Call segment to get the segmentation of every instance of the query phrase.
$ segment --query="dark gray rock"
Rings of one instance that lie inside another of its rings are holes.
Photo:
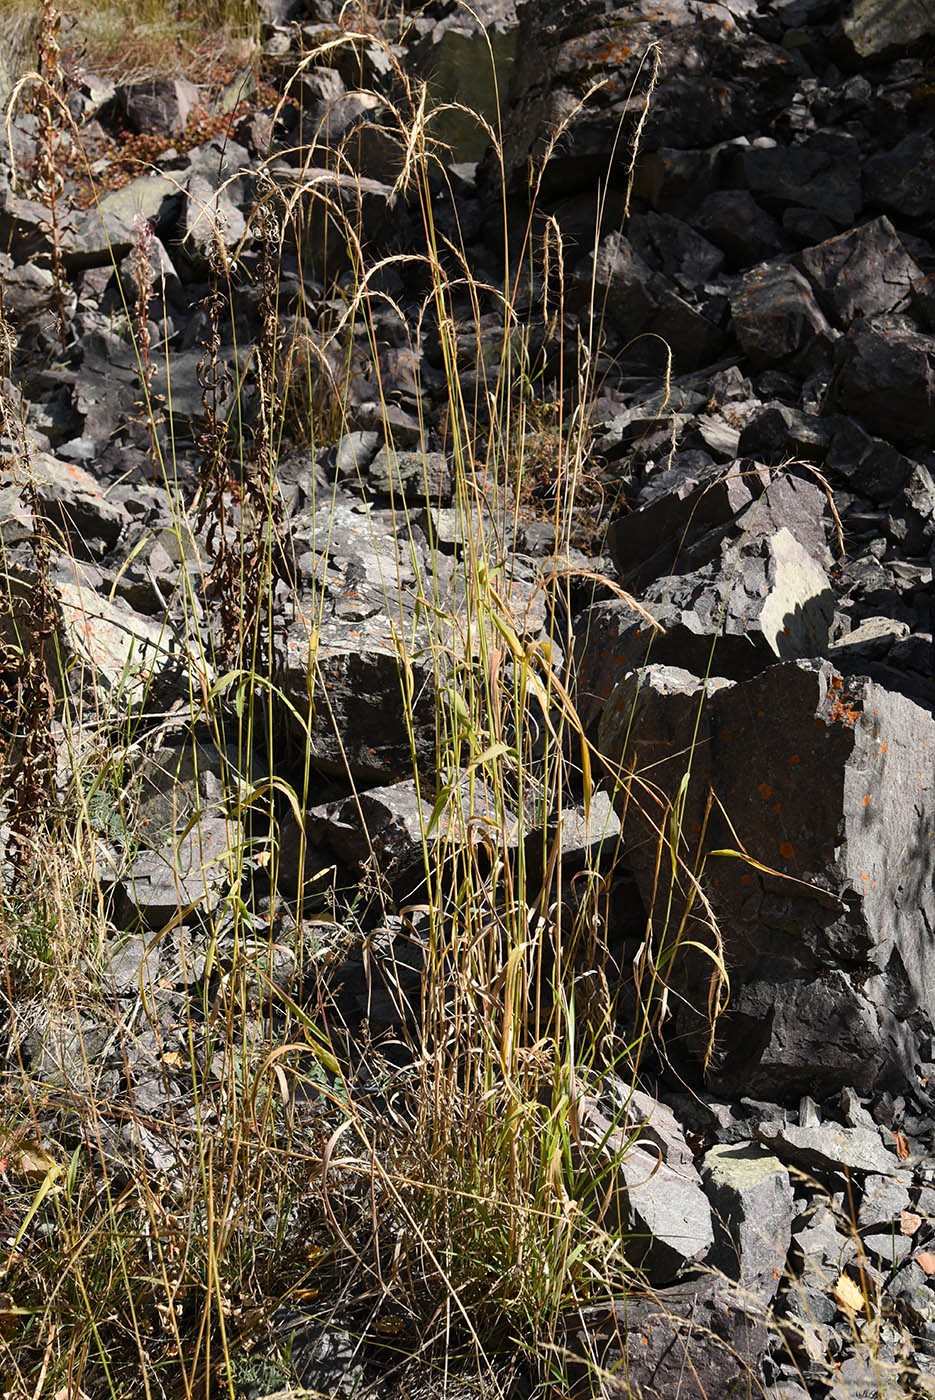
[[[800,367],[816,368],[828,360],[833,333],[818,304],[806,279],[793,267],[780,263],[766,263],[745,273],[741,286],[730,302],[734,332],[742,350],[755,366],[773,365],[795,358]]]
[[[458,662],[457,647],[476,648],[477,640],[465,625],[463,581],[451,556],[437,552],[430,560],[425,539],[413,520],[403,525],[399,514],[341,497],[316,512],[299,512],[291,521],[300,586],[320,589],[319,597],[309,591],[298,598],[284,641],[283,684],[287,726],[311,726],[300,738],[303,748],[308,738],[313,764],[324,770],[385,784],[411,776],[413,757],[423,772],[434,772],[436,760],[436,684],[448,685]],[[547,616],[537,572],[514,567],[512,577],[502,579],[503,597],[519,636],[539,635]],[[404,703],[404,686],[413,710],[413,754]],[[430,628],[441,627],[445,639],[442,651]],[[442,657],[442,675],[435,664]]]
[[[857,1218],[858,1228],[867,1229],[874,1225],[893,1225],[900,1229],[900,1214],[911,1209],[909,1189],[912,1174],[905,1169],[888,1176],[866,1176]]]
[[[550,158],[546,187],[566,191],[590,184],[605,174],[614,155],[623,165],[634,118],[633,93],[642,94],[648,75],[644,57],[648,46],[659,43],[660,77],[644,129],[643,150],[650,151],[663,147],[711,147],[748,129],[751,111],[765,124],[786,108],[795,88],[799,69],[792,54],[747,32],[742,43],[736,43],[736,23],[727,11],[688,3],[665,12],[645,4],[634,15],[627,6],[583,0],[519,6],[519,32],[504,134],[507,180],[525,190],[527,160],[540,158],[553,131],[572,110],[583,92],[582,75],[586,71],[588,84],[600,84]]]
[[[740,433],[737,450],[739,456],[750,457],[773,465],[793,460],[821,463],[824,459],[831,440],[834,425],[827,419],[814,414],[810,414],[782,403],[775,402],[766,405],[752,417]]]
[[[831,562],[823,534],[824,495],[816,485],[783,474],[734,517],[726,529],[718,525],[689,544],[688,553],[712,561],[684,574],[660,573],[639,598],[658,628],[627,601],[616,600],[595,604],[579,625],[576,652],[579,704],[587,724],[596,722],[618,676],[646,664],[689,669],[697,676],[715,672],[724,677],[747,678],[784,656],[821,656],[827,647],[834,610],[834,593],[823,565]],[[653,530],[646,542],[660,551],[654,556],[658,564],[666,549]],[[678,565],[678,516],[670,548]],[[762,485],[755,463],[743,480]],[[638,514],[626,528],[636,540]],[[627,555],[614,543],[624,567]]]
[[[755,465],[740,464],[728,471],[714,464],[699,471],[689,467],[659,473],[652,478],[653,498],[640,508],[612,522],[606,542],[622,580],[628,589],[637,591],[654,579],[675,572],[686,572],[709,561],[719,551],[720,533],[761,493],[768,481],[767,474]]]
[[[400,451],[384,445],[373,458],[367,470],[367,482],[377,492],[383,495],[401,497],[407,500],[431,501],[445,503],[450,500],[452,487],[450,467],[443,453],[435,452],[428,453]]]
[[[847,1265],[855,1259],[857,1250],[853,1236],[840,1229],[832,1212],[826,1205],[820,1205],[808,1222],[795,1230],[791,1261],[794,1273],[783,1293],[782,1310],[784,1317],[800,1325],[803,1349],[811,1362],[824,1361],[818,1374],[827,1373],[829,1327],[836,1322],[839,1311],[832,1290]]]
[[[323,276],[326,269],[334,274],[349,265],[346,229],[350,227],[360,239],[362,248],[368,248],[386,235],[392,224],[392,187],[377,180],[344,170],[335,171],[322,167],[303,166],[299,171],[282,161],[268,166],[269,175],[288,192],[287,199],[297,198],[298,206],[307,220],[305,249],[309,259],[308,269],[311,276]]]
[[[708,855],[705,885],[722,937],[731,983],[731,1005],[718,1030],[719,1059],[710,1081],[720,1091],[740,1085],[762,1096],[829,1092],[847,1083],[865,1091],[881,1080],[915,1084],[914,1064],[925,1059],[915,1037],[930,1035],[935,980],[925,928],[935,922],[935,891],[926,835],[935,817],[935,785],[928,756],[935,744],[935,719],[909,700],[859,676],[846,681],[826,662],[774,665],[757,678],[731,686],[708,684],[653,668],[620,682],[607,703],[599,732],[601,750],[632,773],[652,773],[652,792],[674,801],[688,764],[683,746],[695,735],[688,792],[680,802],[684,860],[697,863],[700,832],[705,850],[742,849],[760,865]],[[669,900],[669,882],[656,883],[657,828],[667,809],[644,801],[625,812],[624,835],[647,912],[661,930],[671,918],[653,900]],[[673,1012],[675,1025],[691,1033],[695,1002],[699,1054],[708,1046],[705,1013],[713,965],[699,953],[682,948],[670,974],[686,1000]],[[714,785],[728,822],[706,813],[708,782]]]
[[[128,874],[121,879],[118,889],[118,913],[125,927],[163,928],[170,920],[184,918],[189,910],[208,912],[216,907],[231,880],[230,853],[236,844],[236,833],[230,822],[218,817],[201,817],[182,838],[137,855]]]
[[[206,275],[216,248],[225,256],[240,244],[246,231],[246,218],[236,202],[237,187],[226,180],[220,185],[216,176],[196,170],[188,179],[183,205],[180,228],[182,251],[187,262],[199,277]]]
[[[299,610],[285,637],[284,696],[303,722],[308,717],[311,762],[325,771],[380,782],[400,780],[411,770],[412,754],[401,686],[405,676],[388,618],[376,614],[358,619],[353,626],[343,617],[320,627],[317,612],[310,604],[306,613]],[[436,755],[434,685],[432,666],[414,659],[409,673],[413,687],[412,731],[415,744],[415,761],[424,769],[433,769]],[[284,717],[289,724],[291,710]]]
[[[902,446],[931,442],[935,433],[935,338],[924,335],[906,326],[899,318],[880,318],[859,322],[835,346],[835,372],[832,388],[833,399],[843,411],[859,419],[869,431]]]
[[[742,269],[754,264],[766,261],[785,250],[787,241],[776,221],[766,213],[747,190],[723,190],[714,192],[705,198],[693,216],[693,223],[707,239],[723,251],[731,266]]]
[[[634,174],[634,193],[656,211],[692,220],[697,209],[726,177],[734,148],[732,143],[722,143],[711,148],[699,150],[663,146],[654,151],[642,147]]]
[[[844,32],[858,55],[863,59],[878,60],[888,53],[901,51],[921,39],[930,38],[935,32],[935,23],[929,11],[912,0],[853,0],[843,21]]]
[[[745,187],[768,208],[798,206],[818,212],[839,227],[848,228],[855,223],[863,203],[860,169],[861,157],[859,144],[853,136],[837,132],[818,132],[796,145],[785,146],[765,141],[739,149],[734,161],[735,183]]]
[[[856,490],[876,502],[889,501],[907,484],[913,468],[912,462],[889,443],[871,436],[855,420],[838,415],[834,420],[834,431],[826,457],[826,465],[837,473]]]
[[[81,467],[60,460],[48,454],[35,454],[32,465],[38,503],[56,538],[77,559],[102,558],[115,548],[129,522],[129,516],[123,506],[108,499],[97,480]]]
[[[900,1164],[895,1152],[889,1152],[882,1143],[879,1130],[874,1127],[847,1127],[828,1121],[812,1126],[801,1126],[778,1121],[761,1123],[757,1131],[759,1137],[781,1160],[806,1171],[830,1172],[841,1169],[880,1175],[892,1175],[898,1171]]]
[[[760,1392],[762,1360],[770,1337],[764,1319],[743,1296],[724,1281],[706,1278],[645,1294],[635,1292],[609,1309],[584,1309],[571,1325],[567,1345],[573,1357],[588,1357],[592,1365],[584,1372],[591,1384],[600,1376],[600,1393],[608,1400],[673,1400],[702,1400]]]
[[[166,79],[118,86],[115,99],[117,107],[133,131],[145,133],[156,132],[172,135],[180,134],[193,110],[199,104],[200,96],[197,86],[185,78]]]
[[[889,537],[898,542],[902,553],[912,556],[922,556],[927,555],[935,535],[935,478],[930,467],[917,462],[912,468],[908,480],[891,508],[887,523]]]
[[[414,780],[408,780],[389,786],[372,788],[353,796],[310,809],[306,814],[305,828],[308,839],[320,848],[326,846],[345,864],[361,868],[372,859],[381,871],[389,876],[422,858],[424,837],[430,847],[438,836],[429,832],[433,804],[425,800]]]
[[[769,1302],[775,1294],[785,1266],[790,1243],[793,1211],[793,1190],[788,1171],[775,1156],[756,1143],[750,1141],[712,1147],[706,1154],[702,1166],[702,1180],[711,1205],[715,1223],[715,1246],[708,1261],[739,1282],[757,1301]]]
[[[656,1285],[672,1281],[687,1264],[704,1259],[714,1240],[711,1211],[683,1134],[671,1111],[642,1094],[609,1104],[603,1099],[582,1098],[577,1107],[583,1174],[594,1179],[594,1194],[609,1228],[629,1235],[629,1255]]]
[[[650,266],[678,284],[682,291],[693,291],[697,286],[715,278],[723,266],[724,256],[721,250],[684,221],[668,214],[647,213],[634,215],[627,227],[627,236],[636,253]]]
[[[856,319],[893,311],[909,297],[912,286],[922,275],[920,268],[905,250],[889,220],[885,216],[799,253],[793,260],[810,281],[822,310],[835,325],[845,330]]]
[[[621,233],[615,232],[603,239],[594,253],[590,254],[575,276],[571,294],[572,304],[579,304],[586,310],[593,302],[604,312],[619,335],[625,338],[635,336],[648,325],[658,309],[658,299],[654,292],[656,281],[650,268],[634,250],[628,239]]]
[[[468,10],[458,8],[427,25],[425,33],[409,47],[409,61],[416,72],[428,79],[431,97],[438,102],[460,104],[469,110],[444,112],[432,124],[433,137],[450,147],[452,162],[479,161],[490,143],[486,131],[472,113],[483,117],[495,127],[500,119],[516,49],[516,6],[513,0],[486,0]]]

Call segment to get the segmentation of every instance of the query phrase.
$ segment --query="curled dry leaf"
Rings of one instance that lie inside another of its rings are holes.
[[[833,1297],[837,1305],[842,1311],[853,1314],[863,1309],[865,1300],[861,1291],[849,1276],[842,1273],[837,1280],[832,1290]]]
[[[909,1141],[903,1133],[897,1130],[894,1134],[895,1145],[897,1156],[904,1161],[908,1159],[911,1154],[911,1149]]]
[[[30,1139],[18,1144],[9,1157],[16,1173],[25,1179],[42,1181],[56,1164],[55,1160],[38,1141]]]

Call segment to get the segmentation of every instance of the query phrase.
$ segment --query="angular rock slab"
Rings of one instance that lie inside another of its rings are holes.
[[[762,367],[787,360],[797,355],[803,365],[812,368],[822,348],[831,344],[832,331],[805,277],[793,267],[780,263],[766,263],[750,270],[744,277],[731,305],[733,328],[741,348],[755,366]]]
[[[838,327],[845,327],[857,319],[890,312],[909,296],[913,283],[922,278],[921,269],[905,250],[889,220],[882,217],[801,252],[794,261],[809,279],[822,310]]]
[[[672,1281],[686,1265],[705,1258],[714,1240],[711,1210],[682,1131],[671,1112],[643,1093],[634,1093],[625,1106],[608,1116],[603,1102],[583,1097],[578,1106],[586,1174],[596,1168],[596,1196],[606,1202],[610,1228],[622,1230],[627,1237],[627,1256],[656,1285]]]
[[[902,49],[916,41],[935,35],[935,20],[929,8],[915,0],[852,0],[843,23],[844,32],[859,56],[865,59],[877,58],[891,50]]]
[[[935,337],[924,335],[904,324],[900,317],[879,316],[867,321],[860,321],[835,345],[835,373],[832,388],[834,400],[843,411],[858,418],[868,430],[902,446],[929,443],[935,434]]]
[[[636,1293],[606,1309],[588,1309],[578,1314],[566,1345],[574,1358],[589,1358],[581,1369],[594,1389],[574,1389],[574,1396],[599,1394],[607,1400],[714,1400],[761,1394],[761,1365],[769,1337],[764,1318],[727,1282],[708,1277],[644,1295]]]
[[[231,852],[237,844],[237,828],[218,816],[201,819],[182,837],[157,849],[143,851],[135,859],[131,870],[119,886],[118,915],[128,928],[138,924],[151,929],[163,928],[170,920],[183,917],[189,907],[204,913],[217,905],[226,886],[230,884],[235,865]]]
[[[793,1191],[789,1173],[776,1156],[752,1141],[714,1146],[706,1153],[702,1166],[702,1178],[715,1219],[715,1250],[709,1261],[738,1281],[761,1302],[769,1302],[777,1291],[790,1245],[793,1213]]]
[[[781,476],[732,519],[717,521],[717,509],[749,498],[746,481],[759,485],[759,472],[745,471],[727,496],[727,481],[688,497],[688,507],[704,522],[704,511],[710,508],[707,530],[679,521],[678,488],[666,499],[623,519],[609,536],[616,562],[629,583],[628,559],[634,559],[636,580],[662,565],[660,574],[641,596],[641,603],[662,630],[657,630],[629,603],[617,599],[593,605],[579,625],[576,648],[579,712],[587,726],[596,723],[613,687],[624,673],[646,665],[656,664],[743,680],[781,659],[825,654],[835,598],[823,565],[830,561],[821,522],[826,500],[817,486],[791,476]],[[668,545],[661,543],[667,521],[672,523]],[[640,542],[638,525],[645,514],[647,531]],[[692,572],[680,572],[694,561],[703,565]]]
[[[462,703],[453,691],[469,659],[478,656],[481,599],[469,624],[464,573],[449,556],[431,552],[420,529],[399,513],[340,498],[329,507],[296,515],[293,520],[297,566],[303,584],[316,591],[303,591],[286,634],[281,682],[287,724],[300,730],[297,742],[308,745],[312,764],[321,770],[383,784],[411,777],[414,763],[422,773],[434,773],[438,760],[437,741],[460,724],[451,707]],[[514,573],[497,584],[496,612],[520,638],[540,635],[546,616],[540,576],[514,558]],[[450,712],[438,726],[444,705]]]
[[[187,663],[201,666],[191,647],[188,652],[167,626],[137,613],[124,604],[109,601],[93,589],[68,576],[64,568],[57,572],[53,585],[56,638],[46,643],[45,656],[49,677],[56,692],[78,694],[85,685],[98,700],[105,694],[110,701],[124,705],[141,703],[154,685],[171,681]],[[34,579],[11,578],[12,612],[1,624],[0,635],[11,641],[28,646],[32,635],[31,601]]]
[[[917,1041],[929,1035],[935,1011],[935,720],[928,711],[862,677],[842,678],[829,662],[791,661],[735,685],[699,681],[653,665],[620,681],[607,703],[599,730],[602,752],[652,784],[626,783],[618,794],[627,858],[654,921],[657,959],[672,944],[690,887],[682,867],[677,874],[676,913],[666,928],[667,879],[656,882],[656,853],[691,755],[691,773],[679,828],[679,856],[691,867],[702,849],[701,881],[717,920],[730,979],[730,1004],[719,1024],[711,1083],[773,1100],[805,1092],[821,1097],[850,1084],[862,1092],[883,1081],[916,1085],[914,1065],[926,1059]],[[678,992],[672,1019],[677,1035],[694,1036],[695,1053],[703,1056],[708,1045],[705,1016],[714,965],[709,957],[680,946],[668,974]],[[684,936],[715,948],[716,939],[697,900]],[[743,849],[756,865],[716,852]]]

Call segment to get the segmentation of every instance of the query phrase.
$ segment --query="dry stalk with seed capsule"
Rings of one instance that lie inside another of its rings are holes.
[[[151,393],[154,370],[151,355],[151,338],[149,328],[149,310],[155,286],[155,271],[153,261],[155,238],[150,221],[138,210],[133,219],[134,242],[130,257],[130,265],[134,281],[136,334],[143,392],[143,408],[149,431],[153,477],[154,483],[158,477],[159,458],[155,412]]]
[[[38,81],[28,104],[37,121],[34,185],[38,199],[49,208],[48,225],[51,244],[51,265],[57,329],[63,352],[67,349],[65,273],[61,252],[61,237],[59,205],[64,188],[63,169],[73,153],[71,133],[68,124],[61,119],[67,87],[59,40],[62,15],[50,0],[43,0],[43,11],[37,46]]]

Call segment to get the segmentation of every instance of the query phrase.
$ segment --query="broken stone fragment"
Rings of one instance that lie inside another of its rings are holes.
[[[788,1170],[773,1154],[753,1141],[714,1146],[706,1153],[702,1166],[702,1180],[711,1205],[715,1224],[715,1247],[709,1261],[731,1277],[736,1279],[760,1301],[767,1302],[774,1296],[784,1270],[790,1242],[793,1211],[793,1191]]]
[[[711,1211],[682,1131],[670,1111],[643,1094],[634,1094],[612,1107],[602,1099],[582,1097],[578,1105],[583,1172],[595,1175],[595,1202],[600,1201],[610,1229],[621,1229],[628,1238],[628,1256],[656,1285],[672,1281],[685,1265],[705,1258],[714,1240]]]

